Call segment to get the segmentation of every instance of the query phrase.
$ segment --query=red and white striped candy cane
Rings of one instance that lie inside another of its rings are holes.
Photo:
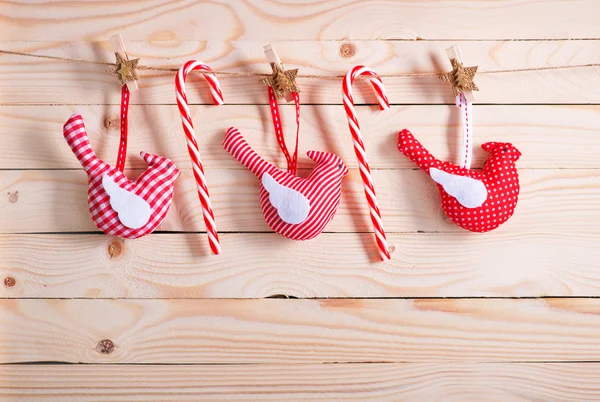
[[[388,248],[386,237],[382,223],[381,214],[376,199],[376,195],[371,174],[359,125],[357,118],[352,95],[352,85],[355,78],[361,75],[365,75],[369,76],[369,80],[373,87],[381,110],[386,110],[390,108],[389,102],[382,82],[375,72],[369,68],[358,64],[345,75],[342,85],[343,93],[343,101],[347,116],[349,125],[353,140],[355,153],[357,157],[361,176],[367,201],[369,205],[370,214],[374,229],[376,242],[381,259],[385,261],[391,258]]]
[[[188,104],[185,88],[185,82],[189,73],[194,70],[198,70],[202,72],[209,85],[211,94],[215,105],[219,105],[223,104],[223,96],[218,81],[209,66],[199,61],[194,60],[190,60],[183,65],[179,70],[175,78],[177,101],[178,107],[181,115],[183,127],[187,140],[188,150],[193,166],[193,171],[197,186],[198,193],[201,204],[211,250],[216,255],[221,254],[221,249],[213,211],[209,197],[209,193],[200,156],[194,128]]]

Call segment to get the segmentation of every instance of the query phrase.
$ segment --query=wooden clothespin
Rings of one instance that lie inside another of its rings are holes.
[[[113,73],[118,77],[119,81],[122,85],[127,85],[129,91],[134,91],[138,90],[137,80],[139,79],[136,69],[139,59],[130,60],[127,54],[123,39],[121,34],[116,34],[109,39],[112,48],[115,53],[117,61]]]
[[[452,86],[455,97],[462,92],[470,103],[474,103],[475,97],[473,91],[477,91],[479,90],[473,80],[479,66],[466,67],[463,65],[463,61],[459,46],[457,45],[445,50],[452,64],[453,70],[439,77],[444,81],[449,82]]]
[[[263,48],[268,61],[272,67],[273,73],[272,77],[260,81],[265,85],[273,87],[278,98],[284,96],[287,102],[294,100],[292,93],[295,92],[300,92],[296,85],[295,80],[298,73],[298,69],[286,71],[279,57],[274,48],[270,43]]]

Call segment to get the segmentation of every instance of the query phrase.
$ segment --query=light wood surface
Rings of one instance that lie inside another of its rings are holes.
[[[11,170],[0,172],[0,233],[63,232],[98,231],[89,217],[87,199],[87,179],[84,171],[60,170]],[[600,169],[519,169],[522,193],[514,217],[497,230],[504,233],[527,233],[539,231],[553,233],[597,233],[600,220]],[[442,210],[440,196],[434,182],[421,170],[373,170],[373,178],[386,230],[390,232],[452,232],[463,236],[469,233],[458,227],[448,220]],[[207,170],[206,176],[219,230],[223,232],[271,232],[263,217],[259,201],[259,182],[253,174],[246,170]],[[185,169],[177,182],[175,199],[166,219],[158,229],[165,231],[205,231],[201,207],[191,169]],[[326,231],[341,232],[370,232],[372,228],[358,170],[354,168],[344,180],[342,202],[332,222],[327,226]],[[141,171],[128,172],[128,176],[135,178]],[[238,163],[232,158],[228,163],[235,168]],[[405,157],[397,151],[399,160]],[[307,171],[301,171],[300,175],[307,176]],[[477,238],[475,234],[466,238]]]
[[[403,73],[444,73],[452,69],[444,50],[452,43],[458,43],[471,65],[478,65],[481,71],[599,63],[599,40],[578,41],[381,41],[267,41],[274,44],[287,69],[299,68],[301,74],[342,76],[356,64],[366,64],[380,74]],[[102,66],[1,55],[0,60],[0,74],[3,92],[1,101],[5,104],[118,104],[120,93],[116,78],[105,72],[108,66]],[[475,81],[480,89],[476,96],[479,103],[510,104],[576,104],[600,102],[600,77],[595,67],[569,70],[537,71],[476,76]],[[138,57],[143,65],[177,68],[190,59],[202,60],[215,70],[245,72],[272,73],[263,53],[264,41],[134,41],[128,38],[127,46],[130,57]],[[454,104],[454,97],[448,84],[436,77],[384,78],[383,82],[392,104]],[[0,48],[16,51],[113,63],[115,59],[107,42],[80,43],[66,42],[0,42]],[[131,97],[131,104],[163,104],[175,105],[174,72],[141,71],[140,90]],[[267,92],[259,77],[237,78],[219,76],[226,104],[268,104]],[[305,104],[342,104],[341,80],[301,78],[297,81],[301,91],[301,101]],[[192,73],[187,84],[190,103],[204,103],[213,106],[204,78]],[[376,103],[372,90],[365,82],[356,82],[355,87],[355,103]],[[29,82],[25,91],[23,81]]]
[[[489,299],[483,302],[477,299],[436,299],[398,300],[356,299],[296,300],[274,299],[252,300],[29,300],[0,300],[0,323],[4,329],[0,342],[0,363],[47,361],[102,363],[265,363],[290,364],[294,363],[373,362],[489,362],[600,361],[600,345],[597,341],[600,324],[600,300],[576,299]],[[99,353],[98,342],[109,339],[114,346],[111,354]]]
[[[300,2],[274,2],[263,0],[249,2],[221,0],[211,1],[194,1],[153,0],[128,2],[116,9],[111,1],[78,2],[76,7],[71,3],[40,3],[35,8],[26,3],[12,2],[2,8],[5,25],[0,37],[4,40],[103,40],[118,31],[131,40],[146,40],[150,42],[205,38],[211,40],[233,39],[237,38],[267,40],[277,38],[298,40],[353,39],[488,39],[557,39],[598,38],[595,18],[600,11],[598,3],[593,0],[567,0],[547,2],[508,0],[493,2],[463,0],[426,3],[416,0],[386,0],[367,5],[361,2],[348,2],[343,0]]]
[[[311,148],[338,153],[352,172],[344,181],[340,210],[321,236],[309,242],[291,242],[271,232],[259,211],[257,180],[220,147],[226,128],[236,125],[259,154],[282,167],[285,163],[275,141],[265,88],[258,79],[219,76],[226,105],[213,107],[204,78],[192,73],[186,85],[224,253],[216,258],[210,254],[175,98],[174,71],[141,71],[140,90],[131,97],[127,174],[133,178],[146,168],[138,153],[142,150],[171,158],[183,171],[170,212],[158,233],[132,242],[99,234],[87,211],[85,174],[63,139],[62,126],[71,113],[82,113],[95,151],[110,164],[115,162],[119,136],[119,87],[109,67],[0,54],[0,402],[96,402],[232,400],[481,401],[600,401],[600,237],[600,71],[598,67],[492,74],[488,71],[600,63],[599,1],[591,0],[440,0],[320,1],[166,0],[48,2],[18,0],[0,3],[0,49],[109,63],[115,61],[108,39],[120,32],[130,55],[146,66],[178,68],[188,59],[202,60],[218,71],[271,73],[262,48],[272,42],[287,69],[299,68],[301,75],[339,76],[361,63],[381,74],[393,108],[379,112],[371,88],[361,79],[354,86],[357,109],[393,259],[379,263],[341,96],[341,79],[298,78],[301,94],[300,174],[313,166],[304,153]],[[408,127],[438,158],[456,162],[460,148],[459,114],[449,86],[436,77],[386,77],[395,73],[444,73],[452,69],[444,50],[458,44],[467,65],[479,65],[477,101],[474,107],[475,168],[480,169],[488,156],[478,146],[487,141],[511,142],[524,154],[517,163],[523,189],[514,217],[493,233],[476,234],[463,231],[445,218],[435,184],[396,149],[397,131]],[[281,106],[288,143],[294,136],[293,104]]]
[[[481,400],[496,402],[553,401],[571,401],[576,402],[593,401],[600,390],[600,369],[597,363],[474,364],[464,363],[387,363],[362,364],[241,365],[179,366],[91,365],[53,365],[35,366],[13,365],[3,366],[0,377],[0,401],[81,402],[103,401],[108,402],[139,400],[157,402],[229,400],[254,401],[324,401],[439,401],[462,402]]]
[[[600,119],[600,105],[555,105],[551,106],[477,105],[473,167],[480,168],[489,155],[478,146],[487,141],[513,142],[523,154],[518,163],[519,168],[600,168],[600,142],[596,141]],[[115,164],[119,138],[118,105],[71,105],[67,106],[3,106],[0,110],[0,130],[8,134],[0,137],[0,169],[82,169],[62,136],[62,127],[67,118],[76,112],[82,114],[94,150],[106,162]],[[398,106],[382,113],[374,106],[357,106],[357,111],[371,168],[378,169],[415,168],[414,164],[396,149],[398,131],[408,127],[437,158],[458,162],[461,130],[459,109],[453,106]],[[286,166],[272,131],[269,108],[265,105],[227,105],[217,106],[190,106],[197,133],[202,160],[209,173],[215,169],[244,169],[221,147],[225,132],[231,126],[237,127],[255,150],[267,160]],[[145,169],[146,165],[138,155],[141,150],[170,158],[181,170],[191,167],[184,134],[176,106],[133,105],[129,113],[128,168]],[[351,169],[357,165],[345,112],[342,105],[302,105],[299,167],[310,168],[315,164],[306,157],[307,150],[326,150],[338,154]],[[289,143],[295,138],[295,123],[293,105],[280,105],[284,133]]]
[[[464,234],[389,234],[389,241],[395,248],[390,263],[378,263],[371,233],[325,233],[313,241],[289,242],[275,234],[220,234],[224,253],[218,257],[211,256],[206,234],[156,234],[133,241],[98,235],[5,235],[0,237],[0,279],[11,277],[17,282],[11,287],[0,287],[0,297],[169,298],[262,298],[281,294],[299,297],[483,297],[595,296],[600,295],[600,250],[595,246],[600,240],[599,234],[541,234],[498,231],[485,236]]]

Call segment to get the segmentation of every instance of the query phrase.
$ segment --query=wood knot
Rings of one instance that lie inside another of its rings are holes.
[[[7,193],[8,197],[8,201],[11,203],[16,203],[18,200],[18,191],[14,191],[16,192],[9,192]]]
[[[388,250],[389,254],[391,254],[395,252],[396,248],[394,245],[389,245]]]
[[[4,280],[4,286],[7,287],[11,287],[15,286],[16,282],[16,280],[12,277],[6,277]]]
[[[356,46],[352,43],[345,43],[340,46],[340,50],[339,50],[341,57],[346,58],[348,58],[354,56],[356,52]]]
[[[110,259],[117,258],[123,254],[125,246],[124,245],[124,240],[114,240],[109,244],[107,248],[107,252],[109,256]]]
[[[109,354],[113,352],[115,348],[115,347],[114,343],[110,340],[109,339],[106,339],[99,341],[96,347],[96,351],[101,354]]]
[[[118,119],[112,119],[107,116],[105,116],[104,119],[104,127],[107,129],[115,128],[119,128],[119,126],[120,124]]]

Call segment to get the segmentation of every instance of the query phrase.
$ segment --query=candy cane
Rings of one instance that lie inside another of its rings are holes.
[[[202,207],[203,214],[208,236],[209,244],[213,254],[217,255],[221,253],[221,249],[213,211],[210,200],[204,172],[199,153],[199,149],[188,104],[185,88],[185,83],[187,76],[191,71],[196,70],[202,71],[209,85],[211,94],[215,105],[219,105],[223,104],[223,96],[218,81],[209,66],[199,61],[194,60],[190,60],[183,65],[179,70],[175,78],[177,101],[178,107],[180,112],[184,131],[186,136],[189,154],[192,161],[194,177],[196,181],[198,194]]]
[[[347,116],[349,125],[353,140],[355,153],[357,157],[361,176],[367,201],[369,205],[370,214],[374,229],[376,241],[381,259],[385,261],[391,258],[388,248],[386,237],[382,223],[381,214],[376,200],[376,196],[370,169],[368,164],[364,145],[357,118],[352,95],[352,85],[355,78],[361,75],[368,75],[371,83],[373,87],[381,110],[385,110],[389,109],[390,105],[381,80],[374,71],[367,67],[359,65],[348,72],[345,77],[342,84],[343,94],[343,101]]]

